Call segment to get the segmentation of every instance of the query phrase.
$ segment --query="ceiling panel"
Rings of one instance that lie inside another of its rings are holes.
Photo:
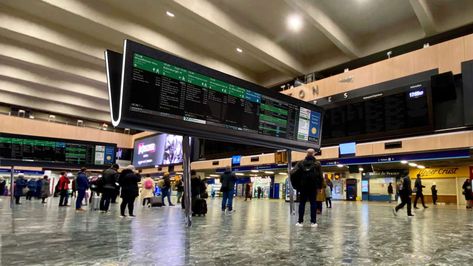
[[[439,31],[444,31],[462,26],[466,24],[473,23],[473,1],[469,0],[430,0],[426,2],[428,7],[431,11],[436,28]]]

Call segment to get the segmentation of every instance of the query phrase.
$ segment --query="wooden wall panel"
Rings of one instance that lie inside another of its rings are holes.
[[[472,60],[473,60],[473,34],[464,37],[465,61]]]
[[[0,132],[15,134],[19,134],[46,137],[66,139],[102,142],[112,143],[116,143],[118,147],[128,148],[132,148],[132,135],[117,133],[95,129],[62,124],[30,119],[16,117],[1,115],[0,118]]]
[[[434,46],[429,46],[431,47],[424,48],[416,51],[412,53],[414,74],[415,73],[417,73],[430,70],[438,68],[439,64],[438,63],[438,57],[437,48]]]
[[[465,61],[465,38],[458,38],[452,40],[435,45],[439,59],[439,73],[451,71],[455,74],[461,73],[461,62]]]
[[[250,156],[242,156],[240,164],[243,165],[254,165],[271,164],[275,163],[275,161],[274,154],[272,153],[270,154],[266,154]],[[253,158],[254,157],[258,157],[259,159],[259,161],[255,162],[251,162],[251,158]]]

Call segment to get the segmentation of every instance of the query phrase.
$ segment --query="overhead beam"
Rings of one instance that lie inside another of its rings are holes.
[[[424,32],[427,36],[432,35],[437,33],[435,22],[431,11],[426,0],[409,0],[410,4],[414,11],[416,15],[418,20],[422,27]]]
[[[175,6],[188,15],[190,15],[217,33],[233,42],[240,47],[257,59],[278,70],[284,73],[290,74],[294,76],[304,74],[305,70],[304,66],[299,62],[300,60],[295,57],[271,39],[263,35],[244,27],[239,23],[230,18],[227,14],[209,1],[199,0],[188,1],[186,0],[174,0]]]
[[[306,16],[310,23],[320,31],[351,59],[357,58],[363,56],[353,41],[330,17],[317,6],[317,1],[295,0],[285,0],[289,5],[297,9]]]

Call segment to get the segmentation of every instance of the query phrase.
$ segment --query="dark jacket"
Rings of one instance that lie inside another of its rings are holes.
[[[116,184],[118,181],[118,174],[116,170],[112,168],[111,168],[104,170],[102,174],[103,184],[103,189],[116,189],[117,185]]]
[[[422,182],[420,178],[416,178],[415,185],[416,189],[416,193],[418,194],[422,194],[422,190],[425,186],[422,185]]]
[[[411,181],[409,177],[410,176],[404,176],[402,180],[402,187],[399,194],[406,195],[410,196],[412,193]]]
[[[388,194],[393,194],[393,188],[391,184],[388,186]]]
[[[89,182],[87,176],[84,172],[79,172],[76,179],[76,189],[79,191],[84,191],[88,189],[89,187]]]
[[[179,180],[176,185],[177,191],[180,192],[184,192],[184,188],[182,180]]]
[[[206,186],[204,182],[197,176],[195,176],[191,178],[191,194],[192,198],[195,198],[199,196],[206,191]]]
[[[472,185],[470,180],[466,180],[463,185],[462,187],[464,196],[465,196],[465,200],[473,200],[472,187],[471,187]]]
[[[299,161],[291,172],[291,175],[299,175],[300,180],[298,186],[300,192],[305,193],[316,193],[317,189],[322,189],[323,185],[323,176],[320,163],[314,158],[316,157],[308,156],[302,161]]]
[[[65,176],[61,176],[58,182],[58,187],[59,191],[64,190],[68,190],[69,188],[70,179]]]
[[[170,189],[171,187],[171,185],[170,176],[164,176],[164,184],[163,188],[166,189]]]
[[[121,173],[119,177],[119,182],[121,189],[121,196],[122,198],[129,197],[136,197],[139,195],[138,184],[140,181],[140,177],[133,172],[132,170],[126,169],[121,172]]]
[[[436,185],[432,185],[431,189],[432,193],[432,196],[437,195],[438,191],[436,188]]]
[[[230,171],[225,171],[224,174],[221,175],[220,180],[220,181],[222,185],[220,190],[223,192],[230,191],[234,189],[235,181],[236,183],[236,178],[235,174]]]
[[[23,190],[27,185],[27,181],[23,178],[17,178],[15,182],[14,192],[14,196],[22,196],[23,194]]]
[[[27,183],[27,186],[29,190],[30,191],[34,193],[35,192],[36,192],[37,185],[36,184],[36,180],[31,179],[31,181],[30,179]]]

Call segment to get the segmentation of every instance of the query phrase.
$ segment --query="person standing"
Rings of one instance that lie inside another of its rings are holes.
[[[401,203],[394,208],[393,209],[393,213],[396,217],[399,209],[402,209],[406,204],[407,206],[407,215],[410,216],[414,216],[411,211],[411,197],[412,193],[411,182],[410,178],[407,174],[402,180],[402,184],[400,186],[399,194],[401,198]]]
[[[103,171],[102,176],[102,180],[101,182],[102,184],[100,189],[102,193],[100,201],[100,210],[103,214],[109,210],[110,203],[112,198],[116,193],[118,185],[118,172],[119,167],[117,164],[113,164],[111,167]]]
[[[68,206],[68,193],[70,180],[66,177],[66,171],[65,173],[64,171],[60,173],[60,177],[58,183],[58,188],[60,196],[59,207]]]
[[[155,185],[154,180],[149,176],[151,175],[146,175],[146,176],[142,183],[142,206],[145,206],[147,203],[149,207],[151,203],[151,198],[154,197]]]
[[[326,190],[325,188],[326,203],[326,207],[328,208],[332,208],[332,204],[331,200],[332,196],[332,191],[331,187],[327,185]]]
[[[473,195],[472,190],[472,184],[470,179],[466,179],[462,187],[463,191],[463,195],[464,195],[466,203],[466,208],[471,210],[472,206]]]
[[[291,172],[291,182],[294,188],[300,193],[299,212],[299,218],[295,226],[302,227],[303,225],[306,201],[310,201],[311,227],[317,227],[317,203],[316,201],[317,193],[323,186],[323,179],[321,166],[319,161],[316,160],[315,155],[315,150],[311,148],[307,150],[307,154],[304,160],[298,162],[295,167]]]
[[[20,201],[20,197],[23,196],[23,191],[27,186],[27,180],[25,179],[23,174],[19,174],[17,178],[14,183],[15,183],[14,192],[15,202],[17,205],[21,205]]]
[[[140,176],[135,173],[135,169],[133,165],[129,165],[122,171],[119,177],[119,184],[121,188],[121,194],[122,202],[120,206],[121,217],[125,217],[125,211],[128,206],[128,212],[130,217],[136,217],[133,213],[134,207],[134,202],[136,198],[139,194],[138,184],[140,181]]]
[[[417,206],[417,202],[420,197],[421,201],[421,202],[424,208],[429,208],[425,205],[423,191],[422,191],[425,187],[422,183],[421,178],[419,173],[417,176],[415,183],[416,193],[416,195],[414,203],[414,209],[418,209]]]
[[[177,203],[181,203],[182,195],[183,197],[184,189],[183,182],[181,177],[179,177],[176,184],[177,192]]]
[[[438,197],[438,191],[436,185],[436,183],[434,182],[431,188],[432,196],[432,200],[434,205],[438,205],[436,204]]]
[[[41,195],[42,203],[44,204],[47,202],[45,201],[50,195],[50,181],[47,175],[46,174],[43,178],[42,182],[41,191]]]
[[[82,202],[85,196],[86,191],[89,187],[89,183],[88,178],[86,174],[86,168],[84,167],[83,166],[78,174],[75,182],[77,191],[76,206],[76,211],[84,211],[81,206],[82,206]]]
[[[389,199],[389,203],[391,203],[393,194],[394,193],[392,183],[390,182],[388,186],[387,193],[388,191]]]
[[[317,206],[317,214],[321,214],[322,212],[323,202],[326,201],[326,195],[325,191],[327,187],[325,179],[322,179],[322,186],[321,188],[317,190],[316,198]]]
[[[252,184],[248,183],[245,186],[245,201],[247,201],[248,197],[251,201],[252,200],[252,196],[251,185]]]
[[[258,185],[257,192],[257,198],[260,199],[261,197],[262,192],[262,188],[259,186]]]
[[[26,194],[26,200],[31,200],[34,195],[36,192],[36,181],[35,179],[31,179],[27,181],[27,184],[28,190]]]
[[[231,167],[227,166],[225,169],[225,172],[221,175],[220,179],[221,187],[220,191],[222,192],[222,202],[221,207],[222,211],[230,213],[230,212],[234,212],[233,207],[234,185],[235,187],[236,178],[235,174],[232,172]]]
[[[163,181],[164,181],[162,189],[162,202],[164,207],[165,205],[165,197],[166,199],[167,197],[169,206],[174,206],[171,201],[171,187],[170,174],[167,172],[166,172],[163,177]]]

